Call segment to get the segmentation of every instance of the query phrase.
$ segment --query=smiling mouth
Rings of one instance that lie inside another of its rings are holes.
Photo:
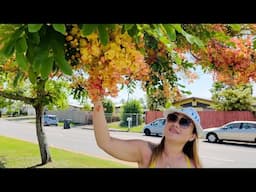
[[[174,128],[170,128],[167,130],[171,133],[175,134],[179,134],[179,132]]]

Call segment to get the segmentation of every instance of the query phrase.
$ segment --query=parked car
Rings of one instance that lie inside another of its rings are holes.
[[[45,115],[44,114],[43,119],[44,126],[54,125],[58,126],[58,119],[56,115]]]
[[[213,128],[208,128],[203,130],[203,132],[202,139],[206,139],[210,142],[212,143],[216,142],[220,142],[224,140],[231,141],[239,141],[252,142],[256,142],[256,121],[232,121],[222,126]]]
[[[159,135],[159,136],[163,134],[163,129],[165,125],[166,121],[166,119],[164,118],[159,118],[155,120],[150,123],[145,125],[143,129],[143,131],[147,137],[148,136],[155,134],[153,135]]]

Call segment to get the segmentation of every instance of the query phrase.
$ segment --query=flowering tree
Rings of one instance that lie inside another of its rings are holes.
[[[77,25],[53,24],[0,24],[0,52],[4,58],[4,62],[1,63],[1,75],[8,75],[14,79],[13,84],[18,89],[9,89],[6,85],[6,81],[1,81],[0,88],[0,96],[16,100],[20,100],[33,106],[36,112],[36,128],[42,162],[41,165],[51,161],[51,158],[42,124],[43,107],[54,101],[56,94],[46,88],[48,82],[62,76],[75,74],[73,86],[79,89],[87,91],[89,97],[93,100],[95,100],[107,95],[116,96],[118,91],[116,85],[119,84],[124,85],[134,80],[147,80],[150,67],[145,63],[143,54],[139,50],[140,36],[146,31],[150,32],[157,38],[168,43],[168,33],[162,29],[160,25],[150,29],[148,25],[88,25],[84,24],[79,26]],[[28,94],[19,90],[24,82],[31,82],[31,88]],[[70,47],[65,47],[65,41],[67,41]],[[71,53],[76,51],[76,55]]]
[[[201,65],[208,70],[214,70],[219,78],[231,73],[233,79],[239,80],[242,76],[245,81],[255,78],[255,72],[253,38],[243,39],[240,32],[244,30],[254,33],[254,25],[190,24],[71,24],[0,24],[0,52],[6,60],[0,64],[1,70],[1,75],[12,75],[15,84],[21,86],[22,82],[29,81],[33,89],[26,95],[17,89],[6,89],[5,82],[0,80],[0,96],[23,101],[34,106],[36,113],[36,128],[42,160],[42,164],[48,163],[51,159],[42,125],[43,108],[54,100],[57,95],[47,88],[47,83],[60,77],[70,78],[74,96],[88,96],[93,101],[109,96],[116,97],[121,87],[139,80],[148,94],[152,96],[154,102],[163,98],[165,99],[162,106],[181,95],[177,72],[183,72],[192,79],[196,76],[189,72],[195,66],[183,56],[189,51],[196,59],[196,63]]]

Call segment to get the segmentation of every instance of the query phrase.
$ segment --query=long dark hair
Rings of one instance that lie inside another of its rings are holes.
[[[189,158],[193,160],[196,168],[200,168],[201,166],[200,159],[199,161],[198,148],[198,138],[196,130],[196,129],[194,126],[193,133],[196,133],[196,137],[193,141],[189,141],[184,145],[183,150],[184,154],[186,154]],[[162,137],[161,142],[152,149],[152,153],[150,163],[154,162],[158,159],[157,158],[161,156],[164,150],[165,136]]]

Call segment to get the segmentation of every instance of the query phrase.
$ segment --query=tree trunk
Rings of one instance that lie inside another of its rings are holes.
[[[39,105],[35,106],[36,116],[36,131],[39,145],[41,157],[42,165],[47,164],[49,162],[51,162],[51,157],[49,149],[47,142],[46,136],[43,129],[42,119],[43,111],[43,105],[37,104]]]

